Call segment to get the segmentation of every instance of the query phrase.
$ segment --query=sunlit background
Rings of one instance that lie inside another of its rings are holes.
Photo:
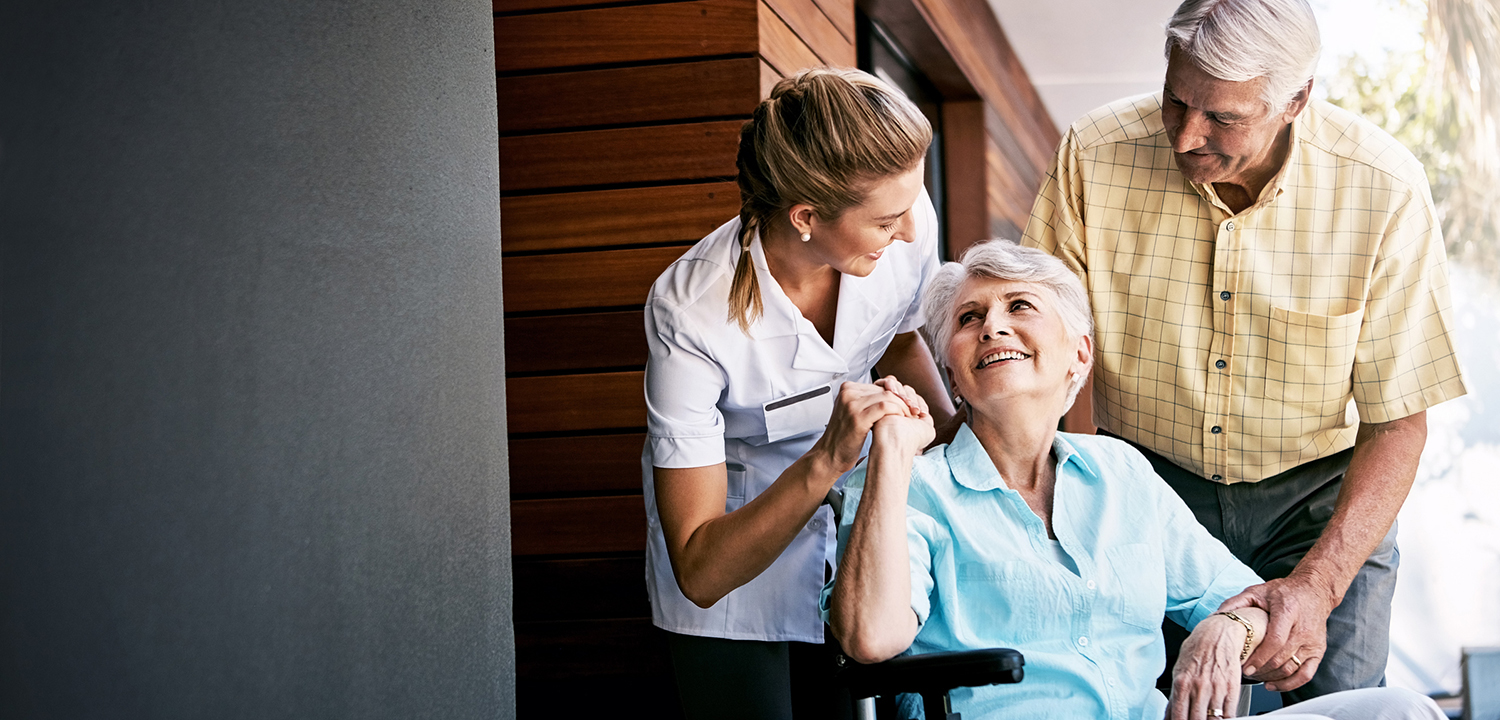
[[[1325,44],[1315,86],[1317,96],[1355,110],[1401,139],[1425,164],[1445,226],[1458,344],[1470,394],[1429,411],[1429,439],[1416,483],[1400,518],[1401,565],[1394,610],[1388,682],[1435,696],[1459,692],[1462,647],[1500,646],[1500,388],[1500,242],[1496,208],[1500,206],[1500,154],[1496,148],[1496,124],[1500,111],[1500,2],[1490,0],[1396,0],[1313,0]],[[1056,0],[990,0],[1053,118],[1063,128],[1087,111],[1121,97],[1160,89],[1164,68],[1161,28],[1179,0]]]

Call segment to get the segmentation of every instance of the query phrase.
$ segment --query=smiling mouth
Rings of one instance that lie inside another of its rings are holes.
[[[1028,359],[1032,356],[1018,351],[1002,351],[989,354],[983,357],[979,362],[975,369],[982,369],[994,364],[1009,360],[1019,360]]]

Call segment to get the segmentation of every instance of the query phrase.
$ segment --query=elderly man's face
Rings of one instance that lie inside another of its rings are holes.
[[[1264,77],[1242,82],[1227,81],[1213,77],[1174,47],[1169,59],[1164,89],[1163,120],[1178,168],[1186,178],[1197,183],[1227,183],[1256,192],[1277,173],[1284,158],[1284,140],[1281,135],[1305,104],[1305,98],[1291,104],[1281,113],[1269,113],[1261,99]]]

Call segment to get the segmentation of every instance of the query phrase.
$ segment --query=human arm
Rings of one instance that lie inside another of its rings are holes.
[[[827,429],[811,449],[778,476],[765,491],[739,509],[726,514],[727,474],[725,463],[689,468],[654,468],[654,486],[657,509],[675,577],[685,597],[700,607],[708,608],[730,592],[754,579],[775,561],[807,523],[839,477],[857,463],[866,437],[877,420],[887,415],[908,415],[919,399],[908,400],[882,384],[843,383]]]
[[[1312,678],[1326,649],[1326,625],[1329,614],[1337,607],[1361,566],[1388,532],[1411,488],[1426,435],[1425,410],[1395,421],[1360,425],[1348,470],[1343,478],[1332,517],[1318,540],[1288,576],[1251,587],[1225,603],[1224,609],[1261,607],[1271,615],[1265,641],[1246,662],[1246,673],[1266,682],[1269,690],[1283,691],[1298,688]],[[1291,660],[1294,653],[1301,664]]]
[[[1214,614],[1199,623],[1182,645],[1178,659],[1172,671],[1173,679],[1167,715],[1168,720],[1197,720],[1207,717],[1210,709],[1218,709],[1222,717],[1232,717],[1239,701],[1243,659],[1247,644],[1252,653],[1266,635],[1267,615],[1262,609],[1251,607],[1233,613],[1253,628],[1253,634],[1241,622],[1226,615]]]
[[[829,606],[829,623],[833,633],[849,656],[862,663],[881,662],[909,648],[918,631],[918,619],[911,605],[911,562],[908,555],[906,509],[907,497],[914,458],[933,437],[931,416],[913,418],[888,416],[876,423],[862,497],[852,524]]]
[[[893,376],[902,383],[912,388],[924,399],[936,426],[944,426],[953,420],[955,411],[929,349],[916,330],[896,334],[875,368],[882,375]]]

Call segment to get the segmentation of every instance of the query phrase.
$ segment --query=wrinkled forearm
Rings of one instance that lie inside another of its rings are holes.
[[[839,568],[830,606],[830,627],[846,652],[858,662],[867,663],[883,661],[904,651],[916,636],[917,618],[910,605],[910,563],[907,549],[905,513],[908,483],[912,465],[912,454],[884,449],[878,439],[872,449],[863,495],[851,528],[848,544]]]
[[[1360,568],[1390,529],[1411,488],[1426,437],[1425,411],[1388,423],[1361,425],[1349,466],[1342,482],[1333,515],[1319,539],[1293,572],[1314,578],[1318,587],[1325,588],[1333,606],[1338,606]]]

